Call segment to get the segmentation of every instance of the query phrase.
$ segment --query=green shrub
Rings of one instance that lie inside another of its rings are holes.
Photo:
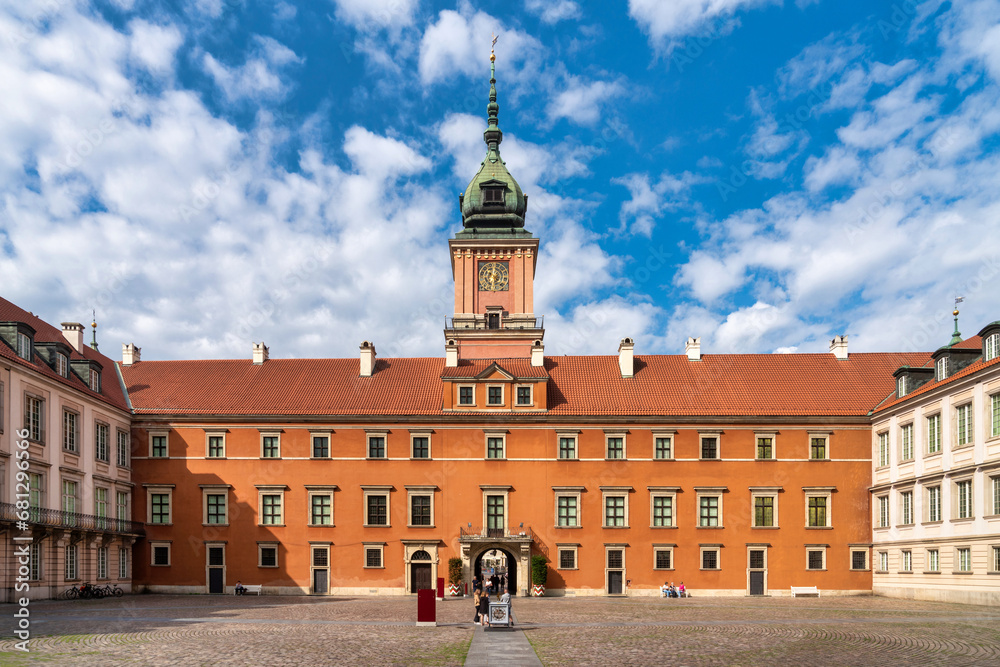
[[[462,573],[463,565],[461,557],[453,557],[448,560],[449,584],[458,585],[462,583],[463,577],[463,571]]]
[[[532,556],[531,565],[532,583],[538,585],[545,586],[547,579],[547,560],[543,555],[537,554]]]

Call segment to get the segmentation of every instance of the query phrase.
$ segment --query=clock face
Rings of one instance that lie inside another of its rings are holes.
[[[505,291],[508,289],[509,279],[508,267],[506,262],[490,262],[481,264],[478,276],[479,278],[479,289],[482,291]]]

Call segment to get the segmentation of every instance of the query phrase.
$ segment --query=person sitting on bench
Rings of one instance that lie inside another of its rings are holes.
[[[246,588],[242,585],[240,581],[237,581],[235,588],[235,594],[238,595],[244,595],[246,592]]]

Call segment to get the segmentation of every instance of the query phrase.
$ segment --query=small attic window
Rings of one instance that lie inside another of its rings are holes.
[[[55,369],[58,374],[64,378],[68,378],[69,367],[68,358],[66,355],[60,352],[56,352],[55,357]]]
[[[482,187],[484,205],[485,204],[499,205],[504,203],[504,189],[501,187]]]
[[[943,356],[936,361],[935,366],[935,378],[938,382],[944,379],[948,376],[948,356]]]
[[[29,335],[19,332],[17,334],[17,353],[19,357],[30,362],[33,358],[33,340]]]
[[[92,369],[90,371],[90,380],[89,385],[91,390],[100,394],[101,390],[101,376],[100,372]]]
[[[1000,356],[1000,333],[996,333],[987,337],[984,342],[984,361],[989,361]]]
[[[905,376],[901,376],[897,378],[897,397],[901,397],[905,396],[906,391],[906,383]]]

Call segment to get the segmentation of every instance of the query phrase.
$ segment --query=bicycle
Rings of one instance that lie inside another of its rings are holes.
[[[65,599],[77,599],[78,595],[79,595],[79,591],[75,585],[66,591],[63,595]]]
[[[101,592],[102,596],[113,597],[123,597],[124,592],[116,583],[112,589],[111,583],[99,588]]]

